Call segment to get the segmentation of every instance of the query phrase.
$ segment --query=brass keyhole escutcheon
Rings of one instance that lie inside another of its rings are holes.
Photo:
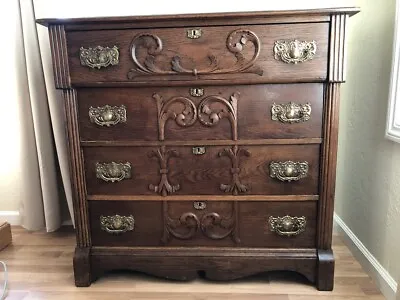
[[[190,92],[189,90],[191,96],[196,97],[200,97],[204,95],[204,89],[202,88],[190,88]]]
[[[188,29],[187,32],[187,37],[191,39],[196,39],[200,38],[202,34],[202,30],[198,28],[194,28],[196,29]]]
[[[204,210],[206,207],[206,203],[202,201],[196,201],[193,203],[193,207],[197,210]]]
[[[192,149],[192,153],[195,155],[202,155],[206,153],[206,148],[203,146],[199,146],[201,147],[193,147]]]

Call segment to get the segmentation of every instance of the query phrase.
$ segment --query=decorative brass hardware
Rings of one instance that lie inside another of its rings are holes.
[[[119,62],[119,53],[117,45],[112,47],[113,48],[99,46],[92,48],[88,48],[80,47],[80,61],[82,66],[87,66],[91,68],[95,68],[99,69],[102,67],[107,67],[110,65],[117,65]]]
[[[196,201],[194,202],[193,203],[193,207],[197,210],[204,210],[206,207],[207,206],[205,202],[201,201]]]
[[[100,216],[100,219],[101,229],[111,234],[120,234],[129,231],[133,231],[134,229],[134,222],[135,224],[134,218],[132,215],[126,216],[115,215],[111,216]]]
[[[296,123],[308,121],[310,119],[311,111],[311,107],[310,103],[304,104],[298,104],[291,102],[285,104],[279,104],[273,103],[271,110],[271,116],[272,120],[277,121],[284,123]]]
[[[190,95],[194,97],[200,97],[204,95],[204,89],[202,88],[190,88]]]
[[[281,181],[288,181],[286,182],[296,181],[307,176],[308,174],[309,166],[307,161],[301,162],[286,161],[282,162],[276,162],[272,161],[270,164],[270,177],[275,178]]]
[[[307,61],[312,60],[316,52],[317,48],[316,42],[314,41],[309,42],[305,41],[301,41],[294,39],[296,40],[282,40],[276,41],[273,50],[275,55],[274,56],[276,60],[280,60],[286,63],[291,63],[295,64]]]
[[[89,107],[89,117],[91,122],[96,124],[100,126],[105,126],[109,127],[116,124],[121,123],[125,123],[127,119],[126,116],[126,109],[124,105],[118,106],[112,106],[107,105],[99,107]]]
[[[202,35],[202,30],[198,28],[194,28],[196,29],[189,29],[186,31],[187,35],[188,38],[193,39],[197,39],[201,37]]]
[[[269,222],[270,230],[273,232],[275,232],[279,235],[288,237],[295,236],[305,231],[307,220],[306,222],[306,217],[303,216],[299,217],[294,217],[287,215],[283,217],[276,217],[270,216],[268,222]]]
[[[108,163],[101,163],[97,162],[96,165],[96,177],[103,180],[107,182],[118,182],[124,179],[128,179],[131,178],[131,165],[129,162],[121,163],[112,162]]]
[[[195,155],[202,155],[206,153],[206,148],[203,146],[199,147],[193,147],[192,149],[192,153]]]

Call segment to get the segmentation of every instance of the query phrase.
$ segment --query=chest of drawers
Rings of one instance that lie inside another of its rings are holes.
[[[348,17],[359,10],[352,8],[319,10],[191,15],[55,20],[38,20],[49,27],[56,87],[63,90],[73,186],[77,244],[74,259],[75,282],[77,286],[87,286],[104,272],[114,269],[130,269],[172,279],[189,280],[201,274],[210,279],[229,280],[271,270],[289,270],[301,273],[321,290],[331,290],[333,286],[334,260],[331,247],[338,123],[339,87],[345,76],[345,34]]]

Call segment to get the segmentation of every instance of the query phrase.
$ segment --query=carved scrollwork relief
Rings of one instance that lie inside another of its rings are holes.
[[[200,123],[205,126],[210,127],[217,125],[221,119],[226,118],[230,121],[232,130],[232,136],[233,140],[237,140],[237,104],[240,94],[239,92],[235,92],[230,96],[229,100],[219,96],[209,96],[203,99],[197,107],[191,99],[179,96],[177,97],[173,97],[167,100],[163,100],[162,96],[156,93],[152,96],[156,101],[158,114],[159,138],[162,142],[165,138],[165,124],[170,119],[174,120],[180,127],[188,127],[193,125],[198,118]]]
[[[240,243],[238,224],[238,203],[233,201],[232,212],[229,217],[222,217],[218,212],[213,212],[201,214],[200,212],[195,213],[191,212],[185,212],[177,219],[171,218],[168,211],[168,201],[163,202],[164,226],[164,233],[161,241],[165,244],[169,242],[172,237],[183,240],[191,239],[195,237],[199,231],[207,237],[213,240],[221,240],[230,236],[235,243]]]
[[[233,195],[237,195],[240,193],[245,193],[250,189],[246,185],[241,183],[239,176],[240,170],[240,156],[244,156],[249,157],[250,153],[247,149],[239,148],[236,144],[231,148],[226,148],[218,154],[221,156],[226,156],[230,158],[232,166],[231,170],[232,176],[232,180],[230,184],[220,184],[220,190],[226,193],[232,193]]]
[[[160,166],[160,181],[158,185],[149,184],[149,189],[163,196],[166,196],[179,190],[180,186],[179,184],[173,185],[169,182],[168,177],[168,173],[169,171],[168,166],[168,162],[171,157],[178,157],[179,153],[175,150],[166,150],[166,146],[161,146],[159,149],[151,151],[149,154],[149,157],[155,157],[158,159]]]
[[[170,58],[170,69],[164,69],[156,65],[159,57],[164,56],[163,51],[163,44],[161,38],[156,35],[148,33],[143,33],[134,37],[131,44],[131,54],[135,67],[130,70],[127,75],[128,79],[133,80],[136,76],[141,75],[192,75],[196,77],[200,75],[219,74],[246,73],[253,73],[262,76],[263,72],[260,68],[254,65],[260,53],[261,44],[259,39],[255,33],[249,30],[240,29],[231,32],[228,36],[226,42],[226,46],[229,52],[235,56],[236,62],[231,66],[226,67],[221,66],[217,56],[210,54],[207,57],[209,62],[208,67],[201,69],[195,67],[191,68],[184,67],[182,63],[184,57],[178,54]],[[254,53],[250,59],[245,58],[243,51],[249,43],[254,44]],[[140,48],[147,50],[145,58],[139,58],[138,53]],[[165,52],[172,52],[168,48]]]
[[[194,103],[190,99],[183,97],[174,97],[166,101],[159,95],[155,93],[153,96],[157,103],[158,116],[159,130],[159,139],[164,140],[165,138],[164,133],[165,129],[165,125],[168,119],[173,119],[179,126],[183,127],[187,127],[193,125],[197,118],[197,109]]]
[[[214,126],[219,123],[220,119],[226,118],[230,121],[232,130],[232,136],[233,140],[237,140],[237,104],[240,94],[239,92],[235,92],[234,94],[230,96],[229,100],[218,96],[209,96],[203,99],[199,105],[198,109],[198,113],[199,121],[205,126]],[[213,104],[221,104],[214,107],[213,108]]]
[[[194,213],[188,212],[181,215],[179,219],[175,219],[171,218],[168,214],[168,204],[164,201],[164,233],[161,241],[165,244],[170,240],[172,236],[178,239],[185,240],[193,238],[196,234],[200,225],[200,222],[198,218]]]

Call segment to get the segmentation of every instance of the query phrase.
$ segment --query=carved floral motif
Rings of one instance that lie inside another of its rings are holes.
[[[168,119],[173,119],[179,126],[183,127],[187,127],[193,125],[197,118],[197,109],[194,103],[190,99],[183,97],[174,97],[166,101],[159,95],[155,93],[153,96],[157,103],[158,116],[159,130],[159,139],[164,141],[165,137],[164,135],[165,129],[165,125]]]
[[[240,94],[239,92],[235,92],[232,96],[231,94],[229,101],[223,98],[218,96],[210,96],[203,99],[199,105],[198,110],[198,114],[199,120],[203,125],[208,126],[214,126],[219,123],[220,120],[224,118],[228,118],[231,124],[232,132],[232,136],[233,140],[237,140],[237,104]],[[216,103],[222,104],[222,108],[212,107]]]
[[[164,100],[159,94],[155,93],[153,97],[156,101],[158,114],[159,138],[161,141],[165,139],[165,124],[170,119],[174,120],[180,127],[188,127],[193,125],[198,118],[202,125],[210,127],[217,125],[221,119],[226,118],[230,121],[232,129],[232,136],[233,140],[237,140],[237,104],[240,94],[239,92],[235,92],[230,96],[229,100],[219,96],[212,95],[203,99],[197,107],[191,99],[179,96]]]
[[[255,33],[249,30],[239,29],[231,32],[228,36],[226,42],[226,46],[229,52],[235,56],[236,61],[232,66],[228,67],[221,66],[217,57],[212,54],[206,55],[209,62],[208,67],[202,69],[194,68],[186,68],[182,63],[183,57],[178,54],[172,57],[170,63],[170,68],[166,70],[156,65],[159,57],[166,57],[163,53],[163,44],[161,38],[156,35],[148,33],[143,33],[134,37],[131,44],[131,54],[135,67],[128,72],[128,79],[132,80],[139,75],[194,75],[192,76],[215,74],[248,73],[254,73],[262,76],[263,72],[260,68],[254,65],[260,53],[261,42]],[[254,44],[254,53],[250,59],[246,59],[242,53],[248,43]],[[137,56],[140,48],[147,50],[146,56],[142,59]],[[172,50],[165,50],[167,52]]]
[[[240,243],[238,224],[238,206],[237,202],[233,202],[232,212],[230,216],[226,218],[215,212],[201,214],[198,212],[200,216],[191,212],[184,212],[178,219],[174,219],[169,216],[168,209],[168,201],[163,201],[164,221],[164,233],[161,241],[165,244],[173,237],[183,240],[191,239],[195,237],[200,230],[205,236],[213,240],[220,240],[230,236],[235,243]]]
[[[233,195],[237,195],[240,193],[244,193],[249,190],[246,185],[241,183],[239,176],[240,170],[240,156],[245,156],[250,157],[250,153],[247,149],[239,148],[236,144],[231,148],[226,148],[218,154],[221,156],[226,156],[230,158],[232,166],[231,170],[232,176],[232,180],[231,184],[221,184],[220,187],[221,191],[228,193],[232,193]]]
[[[149,153],[149,157],[155,157],[158,159],[160,166],[160,175],[161,175],[159,184],[157,185],[150,184],[149,189],[163,196],[166,196],[179,190],[181,186],[178,184],[174,185],[170,184],[167,176],[169,171],[168,166],[168,162],[171,157],[178,157],[179,153],[175,150],[166,150],[166,146],[161,146],[160,148]]]

